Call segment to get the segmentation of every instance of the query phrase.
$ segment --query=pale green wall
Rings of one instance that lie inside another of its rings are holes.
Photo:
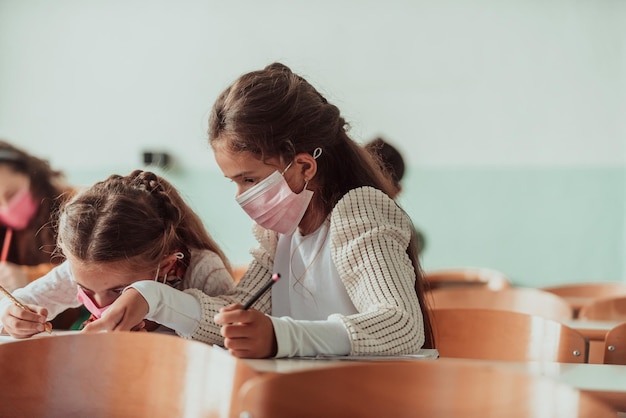
[[[266,1],[168,0],[0,0],[0,136],[36,153],[68,173],[72,184],[89,184],[113,172],[127,173],[141,164],[141,152],[147,148],[171,153],[177,166],[171,177],[206,221],[210,230],[236,264],[248,262],[248,249],[255,244],[250,233],[250,221],[233,201],[234,188],[219,174],[206,141],[207,116],[215,98],[235,77],[279,59],[307,78],[342,112],[351,127],[351,136],[361,143],[381,133],[404,151],[409,169],[402,202],[426,235],[429,243],[423,259],[425,268],[470,265],[499,268],[519,284],[540,285],[569,280],[626,280],[626,172],[626,1],[616,0],[473,0],[392,0],[385,2],[370,0]]]
[[[409,169],[400,203],[427,237],[427,246],[423,256],[423,267],[427,269],[455,266],[474,266],[498,269],[510,276],[516,284],[530,286],[545,286],[567,281],[602,280],[626,280],[622,257],[625,252],[624,229],[626,170],[622,167],[609,168],[531,168],[499,169],[457,168]],[[223,247],[232,262],[239,264],[249,262],[248,250],[255,245],[250,231],[251,221],[233,200],[235,187],[218,172],[210,170],[180,170],[165,175],[179,188],[192,207],[200,213],[212,235]],[[68,173],[75,184],[88,184],[106,176],[109,172],[81,171]],[[131,169],[119,169],[122,175]]]

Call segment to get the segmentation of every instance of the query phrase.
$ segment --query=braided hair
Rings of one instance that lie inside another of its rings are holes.
[[[190,249],[206,249],[217,253],[222,259],[227,268],[231,269],[228,261],[213,239],[211,238],[198,215],[187,205],[174,187],[166,180],[149,171],[135,170],[126,176],[112,175],[106,179],[79,193],[62,206],[58,219],[58,251],[70,254],[83,262],[129,262],[133,269],[144,270],[154,268],[154,263],[175,252],[181,252],[186,256],[180,261],[188,265],[190,257]]]

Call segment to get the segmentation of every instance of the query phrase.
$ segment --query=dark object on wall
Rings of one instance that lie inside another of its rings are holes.
[[[144,151],[143,154],[143,161],[145,165],[149,165],[158,167],[162,168],[166,168],[170,166],[171,162],[171,158],[169,154],[165,152]]]

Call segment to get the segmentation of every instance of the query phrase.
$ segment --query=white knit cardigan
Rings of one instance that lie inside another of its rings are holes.
[[[332,316],[340,319],[346,328],[351,344],[351,355],[379,354],[384,355],[408,354],[416,353],[425,342],[423,318],[414,287],[416,276],[412,263],[406,251],[410,241],[412,228],[409,218],[386,194],[372,187],[362,187],[350,191],[337,204],[331,213],[330,230],[332,260],[358,313],[345,316],[336,314]],[[184,290],[200,300],[203,312],[201,322],[190,338],[223,345],[223,339],[213,318],[220,308],[231,303],[240,303],[246,300],[266,283],[271,274],[278,238],[275,232],[256,226],[253,231],[261,247],[252,250],[253,260],[248,270],[232,293],[221,296],[211,297],[196,289]],[[271,292],[267,292],[256,304],[255,308],[267,314],[271,313]]]

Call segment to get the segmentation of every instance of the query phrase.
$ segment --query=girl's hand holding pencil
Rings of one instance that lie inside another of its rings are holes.
[[[18,300],[8,291],[4,287],[0,286],[0,293],[11,300],[12,304],[2,315],[2,322],[4,331],[8,333],[15,338],[27,338],[45,330],[50,334],[52,331],[52,324],[46,321],[48,311],[44,308],[39,308],[36,310],[23,304]]]
[[[243,304],[235,304],[222,308],[214,318],[216,323],[222,326],[220,331],[224,339],[224,346],[234,356],[244,358],[266,358],[274,356],[278,350],[272,321],[267,315],[250,307],[279,280],[280,274],[272,275],[271,279],[248,300]]]

